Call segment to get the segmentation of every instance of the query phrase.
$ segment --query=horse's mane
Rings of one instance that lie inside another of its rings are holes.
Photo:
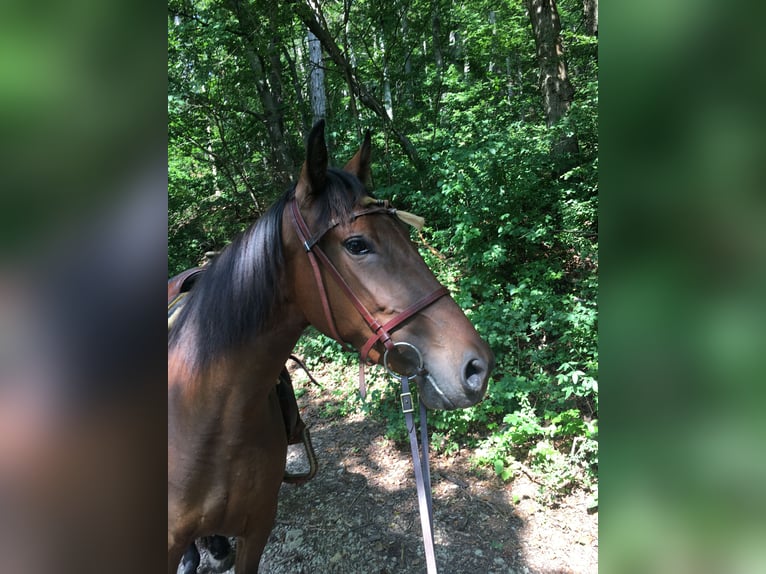
[[[282,244],[282,214],[287,204],[294,197],[295,189],[294,185],[267,210],[265,214],[216,256],[196,282],[187,297],[169,334],[168,349],[183,345],[187,362],[193,367],[204,368],[223,352],[240,347],[269,328],[274,318],[274,312],[284,301],[287,291],[283,285],[284,259]],[[347,220],[353,211],[355,205],[367,192],[357,178],[343,171],[330,168],[328,172],[325,188],[313,201],[317,202],[318,221]]]

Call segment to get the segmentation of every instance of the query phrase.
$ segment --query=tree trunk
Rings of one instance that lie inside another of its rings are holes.
[[[547,126],[550,127],[568,112],[574,95],[574,91],[568,77],[567,67],[563,51],[563,46],[560,35],[560,22],[555,0],[526,0],[536,46],[537,59],[540,70],[540,86],[543,98]]]
[[[297,117],[296,124],[306,127],[313,125],[311,116],[308,111],[311,104],[307,105],[304,95],[303,80],[307,75],[306,69],[303,64],[303,51],[301,48],[302,42],[291,41],[291,47],[284,46],[282,52],[290,74],[290,79],[296,99],[298,105],[294,113]]]
[[[408,50],[405,56],[404,67],[404,72],[403,91],[406,104],[410,108],[414,106],[412,72],[411,51]],[[409,45],[411,43],[409,31],[409,26],[407,16],[407,12],[403,11],[401,15],[401,38],[405,45]]]
[[[443,68],[444,64],[441,36],[441,17],[438,0],[432,4],[431,23],[434,59],[437,68],[439,69]]]
[[[385,41],[382,32],[383,28],[383,24],[381,21],[380,28],[380,35],[377,36],[379,50],[382,55],[383,65],[383,102],[389,119],[393,120],[393,102],[389,70],[388,61],[388,55],[386,49]]]
[[[591,36],[598,36],[598,0],[583,0],[583,10],[585,22],[585,29],[587,34]]]
[[[313,113],[313,124],[320,120],[326,118],[326,109],[327,105],[324,78],[324,70],[322,60],[322,53],[321,44],[316,36],[309,29],[308,34],[308,39],[310,66],[309,78],[310,80],[310,96]]]
[[[355,54],[352,46],[349,40],[350,24],[350,13],[352,0],[344,0],[344,9],[343,42],[347,50],[349,64],[353,75],[357,65]],[[359,123],[360,117],[356,100],[356,95],[353,86],[348,80],[348,76],[346,76],[348,88],[349,106],[349,110],[353,118],[357,131],[357,139],[362,140],[363,131]]]
[[[492,47],[490,59],[487,65],[487,70],[489,74],[495,73],[496,69],[496,65],[493,59],[497,51],[497,37],[496,14],[495,10],[490,10],[488,19],[492,27]]]

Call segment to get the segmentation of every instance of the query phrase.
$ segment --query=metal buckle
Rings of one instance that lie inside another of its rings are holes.
[[[405,414],[414,412],[414,406],[411,394],[410,392],[400,394],[401,406],[402,404],[402,410]]]

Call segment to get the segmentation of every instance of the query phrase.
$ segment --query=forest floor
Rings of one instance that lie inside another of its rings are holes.
[[[309,427],[319,464],[318,474],[303,486],[282,484],[277,519],[261,562],[261,574],[416,574],[426,571],[413,470],[408,448],[401,448],[384,436],[385,425],[361,414],[321,417],[324,404],[335,400],[313,386],[299,400],[302,417]],[[522,472],[505,484],[490,470],[474,467],[467,451],[451,456],[432,454],[431,462],[437,566],[443,574],[596,574],[598,570],[598,513],[589,508],[589,494],[578,490],[552,502],[540,495],[540,487]],[[296,471],[305,460],[301,446],[290,446],[288,467]],[[204,550],[199,573],[215,571],[205,567],[207,556]]]

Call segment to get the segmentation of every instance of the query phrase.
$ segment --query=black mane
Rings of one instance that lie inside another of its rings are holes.
[[[354,175],[338,169],[330,168],[327,173],[326,186],[315,201],[319,203],[318,221],[328,223],[333,220],[338,221],[345,221],[349,220],[358,202],[365,196],[373,196]],[[312,232],[318,231],[312,228]]]
[[[295,192],[294,186],[271,206],[263,216],[215,257],[194,285],[169,334],[168,343],[169,349],[184,343],[188,363],[193,367],[204,368],[223,352],[240,347],[269,328],[274,318],[274,311],[283,302],[286,290],[283,285],[284,257],[282,246],[282,213]],[[355,176],[336,169],[328,169],[325,189],[313,196],[317,206],[319,221],[348,220],[356,204],[367,192]]]

